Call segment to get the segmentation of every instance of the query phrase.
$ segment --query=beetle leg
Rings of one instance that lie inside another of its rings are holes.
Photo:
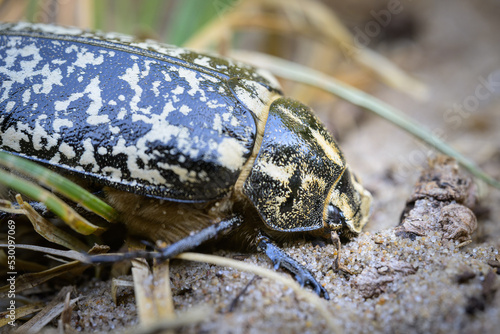
[[[337,231],[332,231],[331,234],[331,239],[333,243],[333,244],[337,246],[337,255],[334,262],[333,266],[332,266],[334,270],[341,270],[351,275],[355,274],[351,271],[351,270],[344,266],[340,264],[341,252],[341,245],[340,238],[336,232]]]
[[[243,221],[242,217],[238,215],[234,215],[215,224],[207,227],[180,240],[166,247],[161,249],[157,252],[141,251],[130,252],[121,254],[105,254],[90,256],[88,257],[89,263],[115,262],[140,257],[151,259],[160,259],[164,260],[169,259],[183,252],[191,250],[207,241],[214,239],[240,226]]]
[[[164,259],[169,259],[183,252],[191,250],[210,240],[212,240],[239,227],[243,221],[242,217],[238,215],[233,216],[223,220],[216,224],[209,226],[178,241],[161,250],[159,258]]]
[[[267,257],[273,262],[275,270],[282,266],[293,274],[297,282],[302,286],[309,284],[318,295],[323,297],[329,301],[329,296],[327,291],[323,287],[305,267],[300,264],[280,248],[273,243],[266,237],[261,234],[258,235],[257,240],[258,250],[266,254]]]

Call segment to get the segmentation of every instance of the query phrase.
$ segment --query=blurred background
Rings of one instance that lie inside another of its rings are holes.
[[[500,1],[486,0],[479,3],[465,0],[420,1],[402,0],[376,1],[278,0],[72,0],[0,0],[0,22],[24,21],[59,24],[131,34],[140,39],[155,39],[163,42],[230,56],[237,50],[250,50],[281,57],[320,71],[374,95],[401,110],[476,162],[491,175],[500,179],[500,115],[498,111],[500,88],[500,46],[496,34],[500,27]],[[285,94],[310,105],[327,125],[340,143],[349,162],[375,196],[374,211],[368,228],[374,230],[396,225],[405,201],[421,168],[435,152],[385,121],[318,89],[287,81],[281,80]],[[497,202],[499,195],[494,191],[484,200]],[[495,229],[483,232],[500,235]]]
[[[371,94],[397,108],[451,145],[496,179],[500,179],[500,47],[498,37],[500,26],[500,0],[473,1],[469,0],[350,0],[40,0],[0,0],[0,22],[24,21],[67,25],[133,35],[140,39],[150,39],[228,56],[236,56],[238,51],[245,50],[277,56],[322,72]],[[372,214],[366,230],[377,231],[398,225],[402,211],[417,179],[428,159],[435,156],[435,151],[383,119],[318,89],[279,78],[285,94],[311,106],[339,141],[348,162],[374,196]],[[476,212],[479,224],[472,246],[487,244],[500,248],[500,191],[480,185],[481,200]]]

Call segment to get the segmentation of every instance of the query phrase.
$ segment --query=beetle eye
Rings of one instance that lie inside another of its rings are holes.
[[[327,210],[327,222],[329,226],[335,230],[338,229],[344,225],[345,225],[345,219],[344,215],[341,210],[337,207],[333,205],[328,205]]]

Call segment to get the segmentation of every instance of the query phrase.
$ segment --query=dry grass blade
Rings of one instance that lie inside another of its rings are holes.
[[[66,274],[73,270],[78,269],[83,270],[90,266],[76,261],[74,261],[69,263],[58,266],[41,272],[25,274],[17,277],[16,282],[16,294],[27,289],[32,288],[41,284],[53,278],[61,275]],[[9,285],[6,285],[0,288],[0,293],[6,293],[9,289]]]
[[[67,292],[64,303],[64,308],[61,314],[61,316],[59,322],[59,327],[62,332],[65,333],[70,329],[70,324],[73,307],[74,303],[71,303],[71,292]]]
[[[62,257],[67,258],[85,263],[87,262],[88,258],[85,254],[73,250],[67,251],[50,248],[33,245],[16,244],[16,248],[21,249],[25,249],[44,253]],[[6,244],[0,244],[0,247],[6,248],[9,246]]]
[[[44,186],[85,208],[89,211],[99,215],[108,221],[114,221],[118,214],[114,209],[97,197],[63,176],[34,162],[6,152],[0,152],[0,165],[11,171],[24,175]],[[45,203],[48,209],[58,215],[70,225],[67,220],[78,218],[70,216],[72,212],[63,206],[61,208],[61,202],[57,196],[53,195],[53,198],[46,192],[36,184],[28,182],[25,180],[13,179],[11,174],[7,174],[6,177],[11,180],[6,184],[14,189],[29,196],[34,200]],[[94,226],[86,224],[74,225],[84,230],[92,230]],[[7,181],[1,180],[3,184]]]
[[[113,278],[112,280],[111,287],[111,294],[113,301],[116,304],[114,305],[118,305],[117,292],[119,287],[132,287],[134,286],[134,282],[125,280]]]
[[[183,313],[178,315],[175,319],[171,320],[164,319],[147,326],[143,326],[129,330],[128,333],[139,334],[148,334],[159,333],[166,330],[173,329],[177,329],[181,327],[195,324],[206,320],[210,313],[209,309],[205,307],[195,307]]]
[[[356,57],[357,62],[373,71],[389,86],[393,88],[398,89],[418,100],[425,100],[429,98],[429,90],[427,86],[418,80],[413,78],[404,72],[388,59],[380,54],[369,49],[364,49],[361,53],[361,50]]]
[[[141,258],[136,258],[131,261],[132,266],[131,270],[132,274],[137,310],[139,318],[140,326],[147,326],[153,324],[157,319],[157,311],[155,303],[155,296],[152,290],[153,282],[150,268],[146,260]],[[129,249],[133,251],[138,250],[143,250],[145,246],[130,238],[128,242],[129,246]]]
[[[51,321],[61,314],[65,308],[65,304],[64,302],[65,296],[73,290],[73,286],[67,286],[62,288],[55,298],[43,308],[40,312],[27,322],[21,326],[16,330],[16,333],[37,333],[46,325]],[[70,300],[70,305],[74,305],[74,304],[80,297]]]
[[[16,176],[13,174],[0,169],[0,183],[7,187],[12,189],[29,197],[36,201],[43,203],[53,212],[57,215],[70,227],[77,232],[84,235],[99,234],[105,231],[105,229],[90,223],[58,197],[36,184]],[[9,156],[4,152],[0,152],[1,157]]]
[[[50,248],[30,245],[17,244],[16,248],[21,249],[25,249],[44,253],[77,260],[60,265],[50,269],[34,273],[25,274],[20,276],[16,279],[16,293],[33,287],[43,283],[55,277],[66,274],[78,275],[92,265],[85,263],[86,257],[84,254],[72,250],[68,251],[64,251]],[[105,252],[110,249],[106,246],[94,246],[88,253],[95,254]],[[5,285],[0,288],[0,294],[9,291],[9,285]],[[4,244],[0,244],[0,247],[7,247],[8,245]]]
[[[134,259],[132,262],[132,272],[134,283],[134,288],[139,317],[141,326],[153,326],[157,323],[167,319],[171,320],[175,319],[175,316],[169,277],[169,262],[165,261],[153,267],[153,273],[150,269],[145,260],[141,259]]]
[[[314,27],[316,35],[325,36],[331,45],[338,46],[344,54],[363,66],[377,74],[385,83],[394,88],[402,91],[418,99],[423,99],[427,97],[428,93],[427,88],[420,82],[411,77],[383,56],[365,47],[360,47],[355,45],[353,36],[345,27],[333,11],[324,4],[318,1],[309,1],[305,2],[295,0],[297,12],[305,16],[306,20],[311,23]],[[288,6],[290,1],[273,0],[284,7]]]
[[[153,294],[151,290],[152,278],[147,262],[143,259],[134,259],[132,262],[132,273],[134,284],[134,290],[139,319],[141,326],[147,326],[152,324],[156,321],[157,317]]]
[[[90,248],[77,238],[72,236],[68,233],[60,229],[43,217],[35,210],[31,206],[29,203],[24,202],[19,194],[16,197],[16,198],[22,210],[24,215],[26,215],[34,227],[34,230],[44,238],[49,241],[62,246],[66,248],[78,251],[88,251]]]
[[[16,319],[21,318],[39,311],[40,310],[44,307],[44,303],[38,302],[37,303],[33,303],[28,305],[22,306],[15,309],[15,317]],[[11,321],[13,320],[13,319],[9,317],[9,310],[0,313],[0,328],[6,325]]]
[[[280,282],[294,291],[298,297],[305,300],[314,306],[324,319],[329,329],[332,333],[340,333],[339,327],[335,320],[335,315],[328,311],[326,302],[317,295],[304,289],[295,281],[274,271],[254,265],[239,261],[218,256],[187,252],[189,253],[182,253],[174,258],[192,261],[209,263],[214,265],[230,267],[239,270],[248,272]]]
[[[41,264],[36,262],[24,260],[22,259],[16,259],[16,266],[20,268],[23,268],[23,270],[30,272],[42,271],[47,269],[47,266]],[[8,259],[6,254],[3,249],[0,249],[0,267],[2,267],[6,268],[6,266]]]
[[[174,305],[170,283],[169,270],[169,260],[153,264],[153,278],[154,282],[153,287],[153,293],[155,297],[155,303],[158,314],[158,319],[168,319],[172,320],[175,319]]]
[[[0,199],[0,211],[13,214],[18,214],[22,215],[25,213],[24,210],[13,206],[11,201],[3,199]]]

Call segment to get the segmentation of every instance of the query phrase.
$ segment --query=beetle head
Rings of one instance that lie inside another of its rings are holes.
[[[358,181],[354,175],[350,171],[348,166],[340,177],[337,183],[334,185],[330,194],[330,198],[325,208],[325,223],[331,230],[359,234],[361,230],[368,220],[371,200],[372,196]]]

